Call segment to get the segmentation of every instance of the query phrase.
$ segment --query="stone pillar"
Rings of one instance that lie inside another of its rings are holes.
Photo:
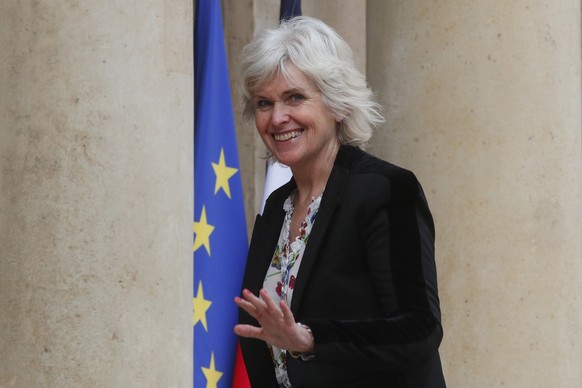
[[[438,1],[368,1],[367,11],[368,33],[368,78],[386,106],[386,125],[376,134],[371,151],[415,171],[424,185],[436,219],[438,266],[445,333],[442,354],[449,387],[575,387],[582,381],[582,167],[580,1]]]
[[[107,1],[85,2],[61,0],[41,1],[7,0],[0,5],[0,201],[0,387],[191,387],[192,375],[192,160],[193,97],[192,30],[192,1]]]

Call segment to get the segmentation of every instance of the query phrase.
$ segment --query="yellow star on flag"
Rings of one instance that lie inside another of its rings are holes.
[[[229,184],[229,180],[238,170],[238,169],[226,166],[224,154],[224,150],[222,147],[219,159],[219,163],[211,163],[214,170],[216,177],[215,189],[214,194],[217,194],[220,189],[222,188],[226,195],[231,198],[230,188]]]
[[[213,225],[208,224],[207,219],[206,213],[205,206],[203,206],[200,218],[198,222],[194,222],[193,229],[195,235],[193,249],[194,252],[202,246],[204,246],[209,256],[210,256],[210,242],[209,238],[215,228]]]
[[[212,303],[211,301],[205,299],[203,291],[202,282],[199,282],[198,293],[193,299],[193,323],[194,327],[200,321],[207,333],[208,331],[206,313],[210,307]]]
[[[217,384],[221,377],[222,377],[223,373],[216,370],[215,367],[214,353],[211,354],[210,366],[207,368],[203,367],[201,368],[207,380],[207,384],[206,387],[208,388],[212,388],[217,387]]]

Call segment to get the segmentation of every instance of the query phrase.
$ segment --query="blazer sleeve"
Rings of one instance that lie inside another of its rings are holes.
[[[354,242],[367,264],[374,292],[362,296],[361,304],[378,306],[378,315],[363,319],[327,319],[317,318],[301,321],[311,328],[315,341],[315,362],[352,365],[363,362],[372,367],[397,370],[407,369],[429,361],[436,354],[443,335],[441,326],[434,253],[435,234],[433,221],[422,189],[416,178],[411,172],[401,169],[397,169],[380,177],[376,174],[363,176],[352,181],[350,195],[343,196],[348,203],[341,205],[338,212],[353,211],[354,220],[351,231],[356,237]]]

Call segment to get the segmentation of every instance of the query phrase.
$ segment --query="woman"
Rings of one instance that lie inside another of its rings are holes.
[[[434,258],[434,225],[421,186],[412,173],[369,155],[360,149],[369,140],[373,126],[382,121],[363,76],[355,69],[350,48],[331,28],[316,19],[300,17],[282,23],[277,29],[266,31],[244,48],[242,68],[244,86],[245,112],[254,117],[258,133],[274,158],[292,169],[293,179],[269,196],[262,215],[257,216],[248,256],[241,297],[234,300],[242,310],[234,332],[241,337],[241,347],[252,387],[445,387],[438,350],[442,335]]]

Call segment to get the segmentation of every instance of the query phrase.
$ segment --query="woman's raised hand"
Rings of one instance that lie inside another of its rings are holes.
[[[314,342],[311,333],[304,327],[296,323],[293,315],[290,309],[284,301],[280,301],[279,306],[270,298],[264,289],[260,290],[259,297],[244,289],[241,297],[235,297],[235,303],[241,308],[258,321],[260,327],[242,324],[237,324],[234,329],[236,334],[243,337],[259,339],[279,348],[296,352],[313,352]]]

